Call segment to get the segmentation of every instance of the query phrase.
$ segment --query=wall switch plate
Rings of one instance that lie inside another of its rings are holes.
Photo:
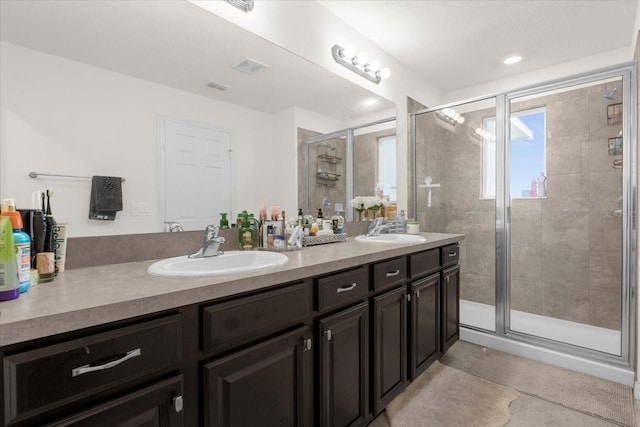
[[[132,202],[131,205],[131,216],[150,216],[151,214],[150,210],[150,206],[148,202]]]

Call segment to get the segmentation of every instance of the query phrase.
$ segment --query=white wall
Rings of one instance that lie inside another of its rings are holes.
[[[232,130],[236,152],[237,188],[250,190],[237,193],[237,209],[256,209],[258,200],[268,204],[290,193],[295,205],[296,191],[295,174],[280,186],[281,165],[296,163],[296,149],[287,149],[277,138],[274,116],[188,93],[91,66],[8,44],[0,44],[0,148],[0,198],[17,198],[18,207],[29,207],[33,190],[53,188],[52,209],[56,220],[70,222],[70,236],[81,236],[149,232],[161,230],[157,209],[157,116],[163,115]],[[123,189],[124,211],[118,213],[115,222],[88,220],[90,181],[42,177],[34,180],[28,177],[29,171],[86,176],[98,175],[121,176],[126,179]],[[150,206],[150,216],[132,216],[130,207],[134,203],[144,202]],[[280,126],[295,127],[291,121]]]

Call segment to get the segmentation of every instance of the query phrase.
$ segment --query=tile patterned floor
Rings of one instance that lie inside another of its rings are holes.
[[[614,417],[618,421],[587,413],[556,403],[557,399],[550,395],[546,396],[544,392],[535,394],[520,389],[521,397],[512,401],[509,409],[511,420],[505,425],[511,427],[536,427],[540,426],[577,427],[612,427],[621,425],[631,427],[639,426],[640,416],[640,405],[638,401],[634,401],[634,408],[629,403],[623,411],[629,411]],[[459,341],[440,359],[440,363],[478,377],[490,380],[495,373],[484,369],[478,361],[485,357],[487,351],[496,352],[467,342]],[[551,371],[556,375],[562,375],[568,381],[572,381],[582,374],[567,370],[563,370],[523,358],[514,361],[525,367],[530,364],[533,371],[547,370]],[[384,411],[369,425],[373,427],[429,427],[429,421],[425,420],[423,426],[390,426]],[[593,378],[597,389],[600,384],[604,390],[609,385],[607,381]],[[513,378],[515,384],[527,382],[523,379]],[[497,356],[512,358],[516,357],[497,352]],[[482,423],[478,423],[478,427],[485,427]],[[604,405],[611,404],[604,401]],[[517,372],[513,375],[522,375]],[[627,390],[626,396],[630,395]],[[475,403],[469,402],[470,406]],[[619,420],[630,420],[625,422]],[[621,410],[616,407],[614,410]]]

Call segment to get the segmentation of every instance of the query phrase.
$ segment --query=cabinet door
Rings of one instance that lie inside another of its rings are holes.
[[[456,266],[445,270],[442,273],[442,336],[441,350],[444,354],[450,346],[458,340],[459,336],[459,311],[460,267]]]
[[[311,399],[313,382],[311,340],[310,328],[305,326],[275,338],[204,365],[203,370],[205,426],[229,427],[246,426],[305,426],[312,425]]]
[[[369,410],[368,402],[369,398],[368,389],[369,382],[368,359],[369,355],[368,350],[368,303],[362,303],[354,307],[342,311],[319,321],[319,345],[320,361],[319,378],[321,394],[320,401],[320,425],[337,427],[365,425]]]
[[[137,427],[153,426],[164,427],[177,427],[183,425],[182,399],[183,391],[182,374],[173,378],[156,383],[141,390],[130,393],[122,397],[49,425],[57,427],[73,426],[78,427],[112,427],[116,426]]]
[[[397,289],[373,298],[374,328],[374,415],[377,415],[396,396],[407,386],[407,292],[406,285]]]
[[[440,338],[440,274],[436,274],[411,284],[411,306],[409,331],[411,339],[410,344],[410,368],[412,381],[430,365],[439,356]]]

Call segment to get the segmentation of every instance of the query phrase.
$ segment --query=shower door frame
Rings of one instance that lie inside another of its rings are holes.
[[[496,336],[627,369],[633,369],[635,362],[636,298],[635,293],[637,253],[636,231],[637,193],[637,82],[636,67],[634,63],[628,63],[491,95],[482,96],[421,110],[411,113],[411,129],[413,184],[413,215],[417,215],[417,175],[416,116],[487,99],[496,99],[496,163],[498,167],[496,171],[495,230],[495,267],[496,271],[495,304],[495,332],[468,325],[461,326],[486,334]],[[623,130],[624,152],[623,159],[622,258],[621,339],[621,352],[619,356],[577,346],[519,332],[510,329],[510,276],[511,234],[511,202],[508,183],[509,171],[510,106],[511,100],[522,97],[618,77],[622,77],[623,107]]]

